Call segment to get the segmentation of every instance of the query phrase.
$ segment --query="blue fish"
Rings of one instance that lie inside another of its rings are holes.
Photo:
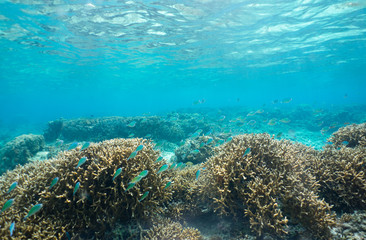
[[[158,174],[168,169],[168,165],[166,164],[162,166],[161,167],[157,173]]]
[[[343,141],[342,144],[344,145],[348,145],[350,143],[347,141]]]
[[[136,121],[131,121],[133,122],[130,122],[127,126],[132,128],[135,127],[136,123]]]
[[[55,177],[52,181],[48,189],[50,189],[48,190],[52,189],[54,185],[58,182],[59,178],[60,177]]]
[[[198,170],[196,173],[196,179],[197,181],[200,175],[201,171],[201,170]]]
[[[17,182],[13,182],[9,188],[8,192],[7,190],[7,194],[8,194],[13,190],[16,188],[18,183]]]
[[[122,171],[122,168],[118,168],[115,173],[113,177],[112,181],[114,181],[116,177],[120,175]]]
[[[159,162],[164,159],[163,158],[162,156],[161,156],[159,156],[155,162]]]
[[[228,137],[226,141],[227,142],[233,141],[232,140],[233,138],[232,137]]]
[[[142,201],[148,196],[149,192],[150,191],[146,191],[143,195],[139,200],[140,203]]]
[[[136,183],[135,182],[133,183],[129,183],[128,186],[125,191],[126,192],[135,186]]]
[[[198,154],[200,151],[197,149],[193,150],[189,153],[194,154]]]
[[[147,138],[151,138],[152,135],[150,134],[148,134],[144,137]]]
[[[79,161],[76,167],[74,168],[76,169],[83,165],[86,161],[87,159],[87,157],[82,157]]]
[[[80,186],[80,182],[77,182],[74,188],[73,193],[73,197],[75,195],[78,190]]]
[[[138,152],[136,151],[135,151],[131,153],[127,160],[134,158],[136,156]]]
[[[90,146],[90,142],[85,142],[82,146],[80,150],[81,151],[86,149]]]
[[[212,141],[213,143],[213,138],[209,138],[206,143],[207,145],[211,143]]]
[[[252,148],[247,148],[244,153],[243,156],[243,157],[250,153],[251,149]]]
[[[78,145],[78,142],[73,142],[68,148],[67,150],[71,150],[75,149]]]
[[[130,138],[134,137],[134,135],[136,134],[132,133],[127,136]]]
[[[9,199],[9,200],[5,202],[0,212],[0,214],[8,209],[13,205],[14,201],[14,199]]]
[[[60,147],[63,143],[65,141],[61,140],[57,140],[55,144],[55,147]]]
[[[9,229],[10,231],[10,236],[12,237],[15,227],[15,222],[12,222]]]
[[[167,182],[164,188],[165,189],[166,189],[170,186],[172,182],[170,181],[168,182]]]
[[[33,215],[39,211],[40,211],[40,210],[43,206],[43,204],[37,204],[33,206],[28,213],[24,219],[25,220],[29,217]]]
[[[137,151],[137,152],[142,150],[144,147],[143,145],[139,145],[136,149],[135,151]]]

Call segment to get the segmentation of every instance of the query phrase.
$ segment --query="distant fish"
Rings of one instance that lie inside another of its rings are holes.
[[[9,190],[7,191],[7,195],[8,194],[17,187],[18,183],[17,182],[13,182],[9,188]]]
[[[65,234],[68,240],[71,240],[71,237],[69,233],[67,231]]]
[[[136,134],[132,133],[128,135],[128,139],[129,138],[135,137],[133,136]]]
[[[193,150],[189,153],[194,154],[198,154],[200,151],[197,149]]]
[[[163,157],[161,156],[159,156],[155,162],[159,162],[163,160]]]
[[[231,137],[231,136],[227,138],[226,142],[228,142],[232,141],[233,137]]]
[[[284,119],[278,120],[281,122],[287,124],[285,123],[290,123],[291,121],[291,120],[287,118],[282,118]]]
[[[204,135],[211,135],[212,134],[212,130],[210,130]]]
[[[143,123],[147,122],[147,118],[143,118],[141,121],[141,123]]]
[[[217,145],[220,145],[224,143],[225,141],[223,139],[219,139],[221,140],[218,140]]]
[[[344,145],[348,145],[350,143],[347,141],[343,141],[342,144]]]
[[[90,142],[85,142],[82,146],[80,150],[81,151],[86,149],[90,146]]]
[[[129,183],[128,186],[125,191],[126,192],[135,186],[136,183]]]
[[[276,135],[277,138],[281,138],[281,137],[283,134],[284,133],[280,132]]]
[[[251,149],[252,148],[247,148],[244,153],[243,156],[243,157],[250,153]]]
[[[198,170],[196,173],[196,179],[197,181],[200,175],[201,171],[201,170]]]
[[[199,148],[201,148],[205,146],[205,143],[203,142],[201,142]]]
[[[142,177],[139,175],[135,177],[129,182],[129,184],[134,183],[136,183],[140,181],[143,177]]]
[[[0,212],[0,214],[1,214],[12,206],[14,202],[14,199],[9,199],[9,200],[5,202]]]
[[[282,103],[290,103],[292,100],[292,98],[286,98],[282,100]]]
[[[187,164],[185,165],[189,166],[193,166],[194,164],[190,161],[189,161],[185,163]]]
[[[136,151],[135,151],[131,153],[127,160],[134,158],[136,156],[138,152]]]
[[[127,123],[127,127],[128,127],[132,128],[136,126],[136,121],[134,121],[130,122],[128,125]]]
[[[144,147],[143,145],[139,145],[136,149],[135,151],[137,151],[137,152],[142,150]]]
[[[83,165],[87,160],[87,157],[82,157],[79,161],[76,167],[74,168],[76,169]]]
[[[75,149],[78,145],[78,142],[73,142],[68,148],[67,150],[71,150]]]
[[[180,168],[184,168],[185,164],[183,162],[179,162],[176,166],[176,169]]]
[[[260,114],[264,113],[264,110],[262,109],[260,109],[255,112],[256,114]]]
[[[144,137],[147,138],[151,138],[153,136],[150,134],[148,134]]]
[[[140,178],[141,176],[142,178],[147,176],[149,171],[148,170],[144,170],[139,174]]]
[[[161,167],[157,173],[158,174],[162,172],[163,172],[168,169],[168,165],[166,164],[162,166]]]
[[[122,171],[122,168],[118,168],[115,173],[112,180],[113,182],[117,176],[118,177],[121,173]]]
[[[254,126],[256,123],[256,121],[254,120],[250,120],[247,124],[247,125]]]
[[[219,119],[217,120],[220,122],[224,121],[226,117],[225,115],[221,115]]]
[[[207,145],[213,142],[213,138],[209,138],[206,143]]]
[[[140,203],[142,201],[148,196],[149,192],[149,191],[146,191],[139,200]]]
[[[55,177],[52,181],[48,189],[49,190],[51,190],[55,185],[58,181],[59,179],[59,177]]]
[[[268,125],[272,126],[276,125],[276,119],[274,118],[272,119],[270,119],[268,123]]]
[[[195,132],[189,137],[194,138],[195,138],[199,136],[200,134],[201,133]]]
[[[78,190],[80,186],[80,182],[77,182],[74,188],[73,193],[73,197],[75,195]]]
[[[12,222],[9,229],[10,231],[10,237],[12,237],[15,227],[15,222]]]
[[[253,116],[257,113],[253,111],[249,112],[246,116],[249,116],[247,117],[252,116]]]
[[[272,104],[276,104],[280,101],[277,99],[276,99],[272,101]]]
[[[57,140],[55,144],[55,147],[59,147],[63,145],[62,144],[65,142],[62,140]]]
[[[169,168],[169,170],[173,169],[176,165],[176,163],[175,163],[171,164],[171,166]]]
[[[172,182],[170,181],[168,182],[167,182],[164,188],[165,189],[166,189],[170,186]]]
[[[43,206],[43,204],[37,204],[33,206],[25,217],[24,220],[25,220],[29,217],[30,217],[35,214],[39,211],[40,211]]]

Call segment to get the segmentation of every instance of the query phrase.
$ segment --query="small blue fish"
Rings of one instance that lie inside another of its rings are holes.
[[[136,134],[132,133],[127,136],[130,138],[134,137],[134,135]]]
[[[147,138],[151,138],[152,135],[150,134],[148,134],[144,137]]]
[[[55,147],[60,147],[63,143],[65,141],[61,140],[57,140],[55,144]]]
[[[138,152],[136,151],[135,151],[131,153],[127,160],[134,158],[136,156]]]
[[[168,165],[166,164],[162,166],[161,167],[157,173],[158,174],[168,169]]]
[[[173,163],[169,168],[169,170],[174,168],[176,165],[176,163]]]
[[[348,145],[350,143],[347,141],[343,141],[342,144],[344,145]]]
[[[168,182],[167,182],[164,188],[165,189],[166,189],[170,186],[172,182],[170,181]]]
[[[164,159],[163,158],[162,156],[161,156],[159,156],[155,162],[159,162]]]
[[[147,122],[147,118],[145,118],[141,120],[141,123],[143,123]]]
[[[134,177],[129,183],[129,184],[134,183],[136,183],[140,181],[143,177],[142,177],[138,175],[139,176]]]
[[[5,202],[0,212],[0,214],[1,214],[12,206],[14,202],[14,199],[9,199],[9,200]]]
[[[69,233],[67,231],[65,234],[68,240],[71,240],[71,237]]]
[[[83,165],[86,161],[87,159],[87,157],[82,157],[79,161],[76,167],[74,168],[76,169]]]
[[[203,142],[202,141],[199,148],[203,148],[201,147],[205,146],[205,143]]]
[[[125,191],[126,192],[135,186],[136,183],[129,183],[128,186]]]
[[[210,130],[204,135],[211,135],[212,134],[212,130]]]
[[[78,190],[80,186],[80,182],[77,182],[74,188],[73,193],[73,197],[75,195]]]
[[[201,171],[201,170],[198,170],[196,173],[196,179],[197,181],[200,175]]]
[[[85,142],[82,146],[80,150],[81,151],[86,149],[90,146],[90,142]]]
[[[59,179],[59,177],[55,177],[52,181],[48,189],[49,189],[49,190],[53,188],[58,181]]]
[[[71,150],[75,149],[78,145],[78,142],[73,142],[68,148],[67,150]]]
[[[24,220],[25,220],[29,217],[33,215],[39,211],[40,211],[40,210],[43,206],[43,204],[37,204],[33,206],[25,217]]]
[[[192,134],[191,137],[191,138],[195,138],[199,136],[200,134],[197,132],[196,132]]]
[[[194,154],[198,154],[199,152],[199,150],[197,149],[193,150],[189,153]]]
[[[148,172],[148,170],[146,170],[142,171],[139,175],[141,178],[142,176],[142,178],[147,176]]]
[[[127,126],[132,128],[136,126],[136,121],[131,121],[133,122],[130,122]]]
[[[149,191],[146,191],[140,199],[139,202],[143,201],[148,195],[149,193]]]
[[[7,190],[7,194],[8,194],[13,190],[16,188],[18,183],[17,182],[13,182],[9,188],[8,192]]]
[[[176,166],[176,170],[177,169],[183,166],[185,164],[183,162],[179,162]]]
[[[10,231],[10,236],[12,237],[15,227],[15,222],[12,222],[9,229]]]
[[[247,148],[244,153],[243,156],[243,157],[250,153],[251,149],[252,148]]]
[[[115,173],[113,177],[112,181],[114,181],[116,177],[120,175],[122,171],[122,168],[118,168]]]
[[[232,140],[233,138],[232,137],[228,137],[226,141],[227,142],[233,141]]]
[[[220,145],[224,143],[225,141],[222,139],[220,139],[217,144]]]
[[[135,151],[137,151],[137,152],[142,150],[144,147],[143,145],[139,145],[136,149]]]
[[[206,143],[207,145],[213,142],[213,138],[209,138]]]

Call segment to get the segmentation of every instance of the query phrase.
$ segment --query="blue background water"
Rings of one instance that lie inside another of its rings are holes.
[[[59,0],[43,1],[39,0],[19,1],[1,0],[0,5],[0,117],[2,126],[15,126],[20,124],[43,123],[60,117],[71,118],[86,116],[137,115],[147,112],[159,113],[185,107],[260,106],[271,103],[274,99],[293,98],[292,104],[312,104],[323,105],[366,104],[366,1],[311,1],[228,1],[216,0],[186,1],[67,1]],[[192,105],[199,99],[207,100],[201,105]]]

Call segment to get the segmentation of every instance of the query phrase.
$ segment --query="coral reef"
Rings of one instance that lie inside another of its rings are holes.
[[[336,240],[347,240],[345,239],[361,240],[365,238],[366,234],[366,212],[364,211],[355,211],[354,213],[350,214],[345,213],[341,217],[337,219],[337,225],[336,227],[332,229],[333,235],[333,239]]]
[[[202,188],[202,196],[213,200],[213,207],[222,214],[230,214],[238,218],[249,219],[251,227],[260,237],[265,232],[279,236],[286,234],[287,216],[297,221],[312,232],[317,237],[326,239],[330,237],[329,227],[335,224],[335,216],[331,214],[329,205],[317,195],[318,186],[315,178],[305,166],[304,162],[313,157],[315,150],[299,144],[292,144],[288,141],[278,141],[273,139],[267,134],[260,134],[256,135],[242,135],[234,137],[232,141],[224,145],[218,152],[205,163],[207,174],[203,176],[205,184]],[[247,148],[251,148],[248,154]]]
[[[154,224],[154,225],[151,229],[147,231],[146,236],[142,239],[145,240],[173,240],[171,239],[178,240],[203,240],[203,238],[198,230],[194,228],[188,227],[184,228],[179,222],[173,222],[173,221],[169,219],[165,219],[160,222],[161,223]]]
[[[360,146],[366,147],[366,123],[361,123],[363,124],[355,124],[349,125],[345,127],[340,128],[338,131],[334,132],[332,136],[330,137],[328,141],[333,143],[334,146],[337,147],[345,146],[353,148],[353,147]]]
[[[22,135],[17,137],[13,140],[5,144],[1,150],[0,148],[0,173],[13,168],[18,164],[24,164],[29,161],[29,159],[35,155],[36,153],[44,148],[44,137],[41,135],[28,134],[26,135]]]
[[[175,150],[175,154],[178,162],[191,162],[194,164],[202,163],[203,162],[214,154],[214,148],[216,143],[219,138],[215,137],[204,136],[200,136],[200,137],[193,139],[187,139],[184,144]],[[211,138],[212,142],[208,144],[207,143],[210,138]],[[198,149],[198,152],[194,152],[197,151]]]
[[[80,147],[76,149],[62,153],[55,159],[19,166],[0,177],[0,184],[2,191],[0,197],[0,205],[4,204],[8,199],[15,198],[13,206],[1,215],[0,222],[1,227],[0,232],[1,238],[9,235],[9,226],[11,222],[15,222],[15,229],[13,239],[33,238],[38,239],[50,239],[63,237],[67,232],[74,237],[88,238],[101,237],[115,222],[126,222],[133,218],[146,219],[161,211],[160,205],[170,199],[172,194],[170,189],[162,190],[165,183],[164,179],[168,171],[157,174],[157,170],[165,163],[155,161],[159,154],[153,149],[153,145],[148,141],[140,139],[115,139],[96,144],[92,144],[86,149],[80,152]],[[24,221],[22,221],[30,207],[37,203],[42,203],[43,207],[40,212]],[[129,182],[143,170],[149,170],[148,174],[131,189],[126,191]],[[127,160],[139,144],[144,144],[144,148],[134,158]],[[8,194],[5,192],[14,181],[18,182],[18,186]],[[77,162],[83,157],[87,157],[87,161],[83,165],[76,169]],[[56,177],[60,178],[57,184],[49,191],[50,182]],[[113,181],[114,174],[118,168],[122,168],[122,174]],[[147,191],[151,192],[142,202],[141,197]],[[75,194],[75,185],[80,182],[80,188]]]

